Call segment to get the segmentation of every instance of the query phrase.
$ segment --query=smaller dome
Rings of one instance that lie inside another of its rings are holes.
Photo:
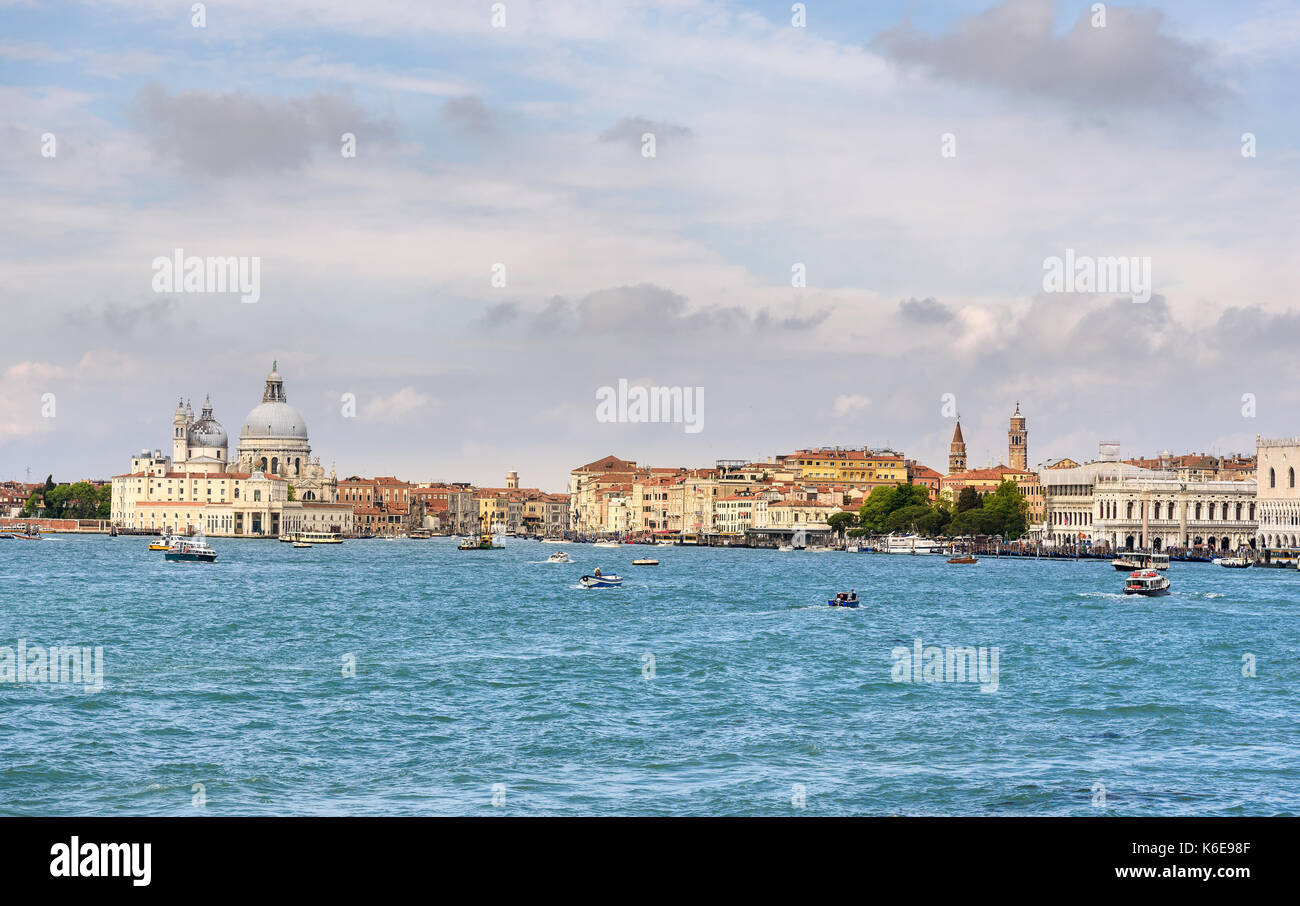
[[[228,436],[223,426],[213,418],[200,418],[191,425],[187,438],[190,445],[194,447],[213,447],[224,448],[228,446]]]

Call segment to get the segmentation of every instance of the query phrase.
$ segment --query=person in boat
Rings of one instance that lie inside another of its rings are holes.
[[[594,577],[599,578],[603,575],[601,570],[598,566],[594,571]]]
[[[851,590],[847,598],[848,602],[858,602],[858,597],[855,589],[851,589]]]

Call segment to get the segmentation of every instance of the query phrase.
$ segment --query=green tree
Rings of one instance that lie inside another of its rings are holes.
[[[969,510],[982,506],[982,500],[981,496],[973,486],[967,486],[962,488],[958,496],[956,504],[956,512],[960,514]]]
[[[858,516],[850,512],[838,512],[831,515],[826,521],[837,535],[842,535],[846,534],[851,530],[857,527],[858,523]]]
[[[924,486],[901,482],[891,487],[879,487],[874,489],[859,511],[859,522],[862,528],[862,533],[885,533],[898,530],[890,527],[891,516],[900,511],[911,508],[936,509],[929,501],[929,490]],[[920,518],[920,510],[912,510],[911,519]],[[894,520],[894,525],[898,524],[899,520]]]
[[[287,485],[287,499],[290,501],[296,501],[296,488],[291,483]]]

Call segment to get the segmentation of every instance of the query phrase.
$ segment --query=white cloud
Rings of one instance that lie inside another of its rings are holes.
[[[871,400],[868,396],[854,394],[840,395],[835,398],[832,409],[833,414],[837,419],[863,411],[870,406]]]

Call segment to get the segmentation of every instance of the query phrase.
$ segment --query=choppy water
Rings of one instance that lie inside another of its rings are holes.
[[[0,814],[792,814],[802,784],[806,814],[1294,814],[1300,811],[1299,574],[1175,563],[1169,598],[1125,599],[1108,564],[984,560],[975,567],[948,566],[941,558],[632,547],[619,550],[513,542],[505,551],[460,553],[450,541],[363,542],[301,550],[273,542],[214,541],[221,559],[212,566],[168,564],[140,538],[59,537],[37,543],[0,541],[0,646],[102,645],[107,675],[98,694],[67,685],[0,683]],[[998,690],[985,694],[976,683],[895,683],[891,651],[922,644],[999,647]],[[622,590],[579,590],[575,580],[597,564],[629,578]],[[814,605],[851,586],[865,599],[858,611]],[[538,563],[557,548],[571,551],[573,565]],[[629,565],[649,551],[663,561],[656,569]],[[1257,677],[1241,675],[1245,654],[1256,656]],[[348,654],[355,656],[356,677],[342,675]],[[207,805],[191,804],[200,783]]]

